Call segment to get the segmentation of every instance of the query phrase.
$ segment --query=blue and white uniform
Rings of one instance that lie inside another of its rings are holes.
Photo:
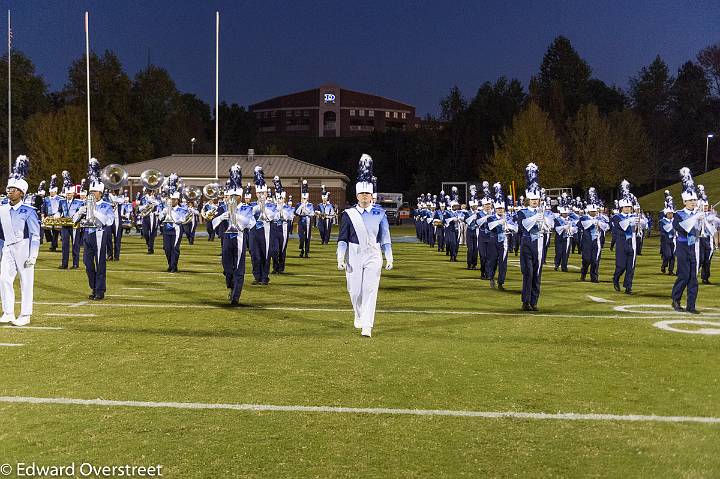
[[[187,208],[183,205],[177,205],[172,207],[163,209],[160,215],[159,220],[163,237],[163,248],[168,265],[168,272],[178,272],[178,265],[180,254],[180,248],[182,236],[182,225],[185,221],[189,213]]]

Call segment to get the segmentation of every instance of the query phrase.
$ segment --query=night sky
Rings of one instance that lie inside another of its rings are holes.
[[[3,2],[2,15],[11,8],[13,17],[14,46],[28,54],[53,91],[63,87],[70,62],[84,54],[83,12],[90,11],[91,48],[98,53],[108,48],[117,54],[131,77],[149,61],[168,70],[182,92],[192,92],[212,104],[214,87],[214,11],[221,11],[221,100],[246,105],[275,96],[312,88],[330,81],[350,89],[381,95],[416,105],[418,115],[437,114],[439,99],[456,83],[467,97],[472,97],[483,82],[503,76],[519,78],[525,87],[538,68],[549,43],[559,34],[566,35],[592,68],[595,77],[626,89],[629,78],[660,54],[673,72],[705,46],[720,41],[720,7],[717,1],[672,1],[568,2],[520,1],[467,2],[429,1],[405,2],[391,0],[355,2],[321,1],[110,1],[21,1]]]

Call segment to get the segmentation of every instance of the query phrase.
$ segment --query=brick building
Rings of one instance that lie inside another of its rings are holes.
[[[289,136],[326,137],[348,137],[368,135],[375,131],[382,132],[390,129],[405,130],[413,129],[419,120],[415,116],[415,107],[401,102],[374,95],[344,89],[334,84],[326,84],[318,88],[269,99],[249,106],[249,110],[255,114],[259,133]]]

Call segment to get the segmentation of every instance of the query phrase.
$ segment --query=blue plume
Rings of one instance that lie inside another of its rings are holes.
[[[600,201],[595,188],[591,186],[588,190],[587,197],[587,202],[588,204],[592,204],[598,206],[600,205]]]
[[[538,176],[538,169],[537,165],[533,163],[529,163],[525,169],[526,181],[526,189],[529,191],[536,191],[539,193],[540,188]]]
[[[57,176],[56,174],[52,174],[50,180],[50,189],[57,188]]]
[[[665,193],[665,208],[668,208],[673,210],[674,212],[674,203],[673,198],[670,194],[669,190],[665,190],[664,195]]]
[[[698,185],[697,186],[697,194],[698,198],[706,202],[707,202],[708,198],[705,189],[704,185],[700,184]]]
[[[487,181],[483,181],[482,185],[483,189],[483,194],[485,198],[489,199],[492,197],[491,195],[489,182]]]
[[[38,187],[38,191],[42,191],[45,190],[46,185],[46,181],[44,180],[42,180],[39,185]]]
[[[246,195],[251,195],[252,187],[252,183],[248,182],[247,185],[245,192]]]
[[[363,154],[359,161],[357,176],[357,183],[372,183],[373,173],[373,161],[371,157],[367,154]]]
[[[304,194],[308,193],[308,184],[307,180],[303,180],[301,186],[301,193]]]
[[[242,190],[242,175],[241,168],[239,164],[236,163],[230,167],[229,171],[228,188],[236,190]]]
[[[508,207],[513,207],[514,205],[514,203],[512,195],[507,195],[507,203]]]
[[[70,173],[66,170],[65,169],[62,173],[63,181],[63,188],[66,189],[71,189],[73,186],[72,177],[71,179]]]
[[[283,191],[283,187],[280,179],[277,175],[273,178],[273,182],[275,189],[275,193],[280,195]]]
[[[680,175],[682,184],[683,192],[686,193],[695,193],[695,186],[693,178],[689,168],[684,167],[680,169]]]
[[[170,195],[174,194],[177,190],[178,179],[178,175],[174,172],[169,175],[167,183],[167,191],[168,195]]]
[[[100,165],[99,161],[95,158],[90,158],[88,165],[88,179],[91,183],[100,181],[100,176],[101,172]]]
[[[458,201],[459,203],[459,198],[458,189],[456,186],[452,186],[451,191],[451,200],[454,201]]]
[[[372,175],[371,182],[373,186],[373,191],[376,195],[378,191],[377,188],[377,177]]]
[[[630,192],[630,184],[627,180],[623,179],[620,185],[619,197],[625,199],[630,200],[632,199],[632,195]]]
[[[261,187],[265,186],[265,182],[264,173],[261,166],[259,165],[254,167],[254,173],[255,183],[256,187]]]
[[[494,187],[495,197],[495,202],[496,202],[500,203],[504,201],[504,196],[501,183],[500,182],[496,182],[493,186]]]
[[[29,173],[29,160],[27,156],[23,155],[19,155],[16,160],[13,170],[13,177],[16,179],[23,179],[27,177]]]

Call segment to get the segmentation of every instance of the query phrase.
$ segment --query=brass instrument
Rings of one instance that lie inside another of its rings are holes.
[[[87,196],[85,206],[85,218],[81,222],[81,227],[86,228],[97,228],[98,226],[96,223],[94,212],[95,212],[96,200],[94,195],[92,193]]]
[[[124,186],[128,180],[128,172],[118,164],[109,164],[101,171],[101,181],[111,190],[115,190]]]
[[[62,216],[57,218],[53,216],[46,216],[42,221],[42,229],[53,229],[58,230],[65,226],[74,226],[74,223],[71,217],[66,217]]]
[[[227,202],[228,221],[229,225],[225,233],[239,233],[239,228],[237,222],[237,201],[235,195],[231,195]]]
[[[214,200],[220,196],[220,186],[216,183],[209,183],[203,187],[202,192],[203,196],[209,200]]]
[[[157,205],[153,201],[149,201],[146,205],[142,206],[139,210],[139,216],[141,217],[145,217],[152,213],[155,209]]]
[[[700,222],[699,226],[700,230],[700,235],[698,237],[703,238],[707,237],[706,228],[706,213],[704,210],[704,206],[700,206],[701,211],[699,212],[700,216]]]
[[[143,187],[148,190],[153,191],[161,188],[165,180],[165,176],[161,171],[154,169],[148,169],[143,172],[140,177]]]
[[[173,207],[172,206],[172,200],[169,196],[165,201],[165,216],[163,220],[163,224],[174,223],[175,223],[174,218],[172,212]]]
[[[196,201],[200,198],[202,194],[202,190],[198,187],[194,186],[191,186],[183,189],[183,197],[188,201]]]

